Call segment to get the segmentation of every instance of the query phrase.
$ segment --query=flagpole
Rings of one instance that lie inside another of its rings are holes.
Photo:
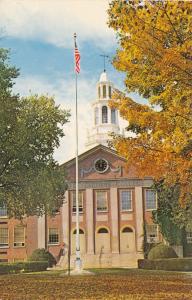
[[[79,226],[79,196],[78,198],[79,192],[78,180],[79,181],[78,175],[79,171],[78,164],[78,113],[77,88],[77,72],[75,69],[75,105],[76,109],[75,118],[75,126],[76,128],[75,132],[76,138],[76,253],[75,268],[77,272],[80,272],[81,268],[80,245]],[[76,33],[74,33],[74,38],[75,50],[76,48]]]

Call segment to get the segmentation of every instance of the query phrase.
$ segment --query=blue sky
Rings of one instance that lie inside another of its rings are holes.
[[[73,33],[77,32],[77,42],[81,57],[81,71],[78,81],[79,123],[80,133],[79,146],[80,152],[85,150],[84,144],[86,140],[87,128],[91,127],[91,102],[96,98],[96,84],[103,69],[103,61],[99,54],[108,54],[111,60],[114,55],[117,47],[117,43],[114,32],[107,25],[107,12],[109,1],[105,0],[0,0],[0,27],[3,37],[0,41],[0,47],[10,48],[11,52],[11,63],[15,64],[20,70],[20,75],[16,82],[14,89],[23,96],[33,93],[54,95],[56,103],[63,108],[70,109],[72,113],[69,123],[63,127],[66,135],[61,141],[61,145],[55,152],[55,158],[61,163],[74,156],[75,152],[75,143],[74,134],[75,130],[74,121],[75,91],[74,86]],[[113,81],[116,87],[123,88],[123,81],[124,75],[116,71],[110,63],[107,63],[107,70],[110,80]],[[122,122],[122,127],[126,124]]]

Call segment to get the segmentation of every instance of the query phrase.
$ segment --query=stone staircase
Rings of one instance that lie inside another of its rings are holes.
[[[120,253],[122,254],[116,253],[103,253],[102,255],[98,254],[83,254],[81,255],[83,266],[83,268],[112,268],[117,267],[115,268],[122,267],[133,268],[137,267],[137,261],[139,258],[143,258],[143,255],[139,253],[124,253],[126,254]],[[67,269],[68,267],[68,257],[66,252],[66,255],[61,257],[54,269],[60,270]],[[70,261],[71,268],[73,268],[75,264],[75,260],[76,256],[71,254]]]

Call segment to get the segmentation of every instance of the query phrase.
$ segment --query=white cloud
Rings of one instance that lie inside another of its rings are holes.
[[[108,47],[114,44],[115,40],[115,36],[112,30],[107,27],[107,12],[109,0],[26,0],[0,0],[0,26],[5,30],[5,35],[22,38],[33,39],[40,39],[58,46],[66,47],[67,48],[72,46],[73,40],[73,33],[77,32],[80,41],[90,40],[98,45],[102,44],[102,47]]]
[[[61,139],[60,147],[55,150],[55,158],[61,163],[75,156],[75,83],[73,79],[67,81],[59,80],[53,83],[47,82],[44,78],[40,77],[27,77],[23,78],[18,78],[14,87],[14,91],[20,93],[21,96],[25,96],[30,94],[47,94],[55,97],[56,104],[60,104],[60,107],[71,111],[70,122],[64,125],[64,129],[65,137]],[[87,130],[91,125],[91,120],[90,116],[91,108],[90,103],[94,100],[95,85],[96,83],[90,80],[88,81],[81,78],[78,82],[78,98],[79,134],[79,152],[83,152],[85,149],[85,145],[87,134]]]
[[[75,157],[76,142],[75,137],[75,82],[73,78],[67,80],[59,79],[55,81],[50,83],[43,77],[39,77],[29,76],[31,77],[18,78],[14,87],[14,91],[18,93],[22,96],[26,96],[30,94],[47,94],[55,97],[56,104],[60,105],[60,107],[64,109],[71,110],[70,122],[64,125],[64,130],[65,136],[61,140],[59,148],[55,150],[55,155],[56,160],[62,163],[74,157]],[[92,127],[93,122],[92,117],[92,112],[91,103],[95,100],[96,96],[96,84],[95,80],[91,79],[87,80],[88,79],[78,78],[78,118],[79,122],[78,126],[79,136],[79,153],[86,151],[85,144],[87,136],[87,129]],[[127,125],[127,122],[121,119],[120,120],[120,127],[124,129]]]

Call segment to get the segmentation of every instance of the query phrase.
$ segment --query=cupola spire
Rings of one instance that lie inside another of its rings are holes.
[[[99,55],[102,57],[103,57],[104,71],[105,73],[106,71],[106,58],[109,58],[109,56],[104,54]]]
[[[120,134],[119,122],[118,117],[118,111],[114,108],[110,108],[109,102],[112,96],[113,84],[108,78],[107,73],[105,69],[105,60],[108,55],[102,55],[104,58],[104,72],[101,73],[99,80],[97,84],[97,95],[96,99],[92,104],[92,121],[93,121],[91,130],[92,131],[88,132],[86,147],[91,147],[98,144],[102,144],[106,146],[108,145],[108,141],[112,139],[111,133]]]

